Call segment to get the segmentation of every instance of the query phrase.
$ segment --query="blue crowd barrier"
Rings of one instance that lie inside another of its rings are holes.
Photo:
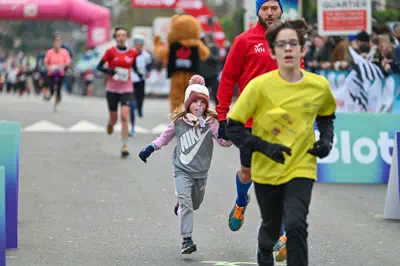
[[[19,184],[20,142],[21,128],[20,123],[14,122],[0,122],[0,165],[5,166],[5,182],[6,212],[6,248],[9,249],[18,248],[18,196]]]
[[[6,265],[6,201],[5,184],[6,172],[4,166],[0,166],[0,265]]]

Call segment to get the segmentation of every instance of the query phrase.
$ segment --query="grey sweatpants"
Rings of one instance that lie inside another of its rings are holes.
[[[184,238],[188,237],[192,237],[193,227],[193,211],[198,209],[202,202],[204,197],[207,180],[207,176],[204,176],[204,178],[193,178],[187,173],[180,171],[174,171],[176,193],[179,203],[178,214],[180,234]]]

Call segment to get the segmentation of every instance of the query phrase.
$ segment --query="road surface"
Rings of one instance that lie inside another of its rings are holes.
[[[235,198],[235,174],[239,165],[238,150],[233,147],[228,149],[216,146],[204,203],[195,215],[195,229],[193,238],[198,246],[198,252],[188,256],[180,255],[181,240],[178,233],[177,219],[173,212],[175,200],[171,161],[174,143],[152,155],[147,164],[142,163],[137,156],[138,152],[155,138],[168,123],[168,99],[149,99],[145,101],[144,117],[138,120],[138,134],[129,140],[129,147],[132,154],[126,161],[120,158],[120,140],[118,132],[110,137],[104,133],[108,117],[105,99],[85,99],[71,96],[65,97],[58,112],[54,113],[50,104],[34,96],[11,96],[0,93],[0,120],[20,121],[23,129],[21,144],[19,234],[19,249],[7,251],[7,265],[16,266],[71,265],[135,265],[169,266],[188,265],[192,266],[213,265],[255,265],[257,231],[260,220],[259,212],[255,199],[249,206],[244,226],[240,231],[232,233],[228,228],[227,219]],[[386,192],[386,185],[315,184],[309,219],[309,249],[310,265],[317,266],[335,265],[346,266],[377,266],[400,265],[400,223],[382,219]]]

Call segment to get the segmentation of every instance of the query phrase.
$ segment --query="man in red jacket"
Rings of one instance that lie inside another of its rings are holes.
[[[220,125],[219,130],[219,138],[227,139],[225,133],[227,117],[234,93],[235,83],[239,88],[239,96],[249,81],[258,76],[277,69],[277,62],[271,58],[269,52],[269,45],[265,37],[268,27],[281,19],[283,11],[281,0],[256,0],[256,10],[258,17],[258,22],[255,27],[250,29],[236,37],[227,57],[222,74],[217,94],[218,101],[219,103],[216,108]],[[250,167],[252,150],[240,149],[240,155],[241,167],[236,176],[237,197],[236,202],[229,216],[229,226],[232,231],[236,231],[240,229],[244,221],[244,214],[249,201],[249,196],[248,192],[252,184]],[[249,131],[252,127],[252,120],[250,120],[244,125]]]

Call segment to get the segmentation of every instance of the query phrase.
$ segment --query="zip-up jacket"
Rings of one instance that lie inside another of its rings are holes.
[[[238,96],[239,96],[248,83],[254,78],[258,76],[277,69],[278,67],[276,61],[272,59],[269,53],[269,45],[266,39],[266,29],[258,22],[256,26],[244,32],[236,37],[228,54],[223,70],[217,94],[218,102],[216,109],[219,121],[227,120],[227,114],[228,114],[234,93],[235,84],[238,84]],[[252,118],[245,125],[245,127],[250,128],[252,127]]]

